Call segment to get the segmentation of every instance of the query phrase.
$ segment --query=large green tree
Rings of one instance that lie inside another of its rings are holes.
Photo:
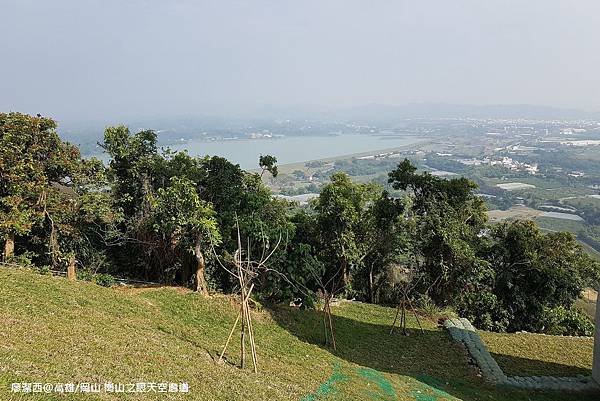
[[[389,174],[389,181],[395,189],[407,192],[411,198],[411,212],[415,222],[413,234],[414,252],[418,257],[419,263],[418,268],[425,278],[422,282],[424,289],[439,304],[453,304],[463,293],[476,291],[491,274],[490,265],[480,256],[481,240],[480,235],[486,226],[486,210],[484,202],[475,195],[476,184],[466,178],[445,179],[434,176],[426,172],[418,173],[416,167],[406,158],[397,168]]]
[[[206,293],[207,287],[204,275],[206,255],[209,243],[219,238],[216,220],[210,203],[202,200],[200,182],[204,174],[200,160],[185,153],[158,149],[156,133],[147,130],[132,134],[126,126],[107,127],[102,145],[110,157],[108,174],[114,205],[124,215],[119,228],[121,235],[111,248],[111,253],[119,267],[130,274],[156,280],[187,282],[193,275],[196,289]],[[196,269],[191,268],[195,263]]]
[[[19,236],[29,247],[38,249],[38,263],[50,263],[56,267],[64,266],[65,262],[75,263],[76,253],[81,253],[84,247],[89,245],[86,233],[86,221],[102,219],[101,205],[95,208],[90,205],[101,200],[95,195],[102,180],[103,168],[98,159],[82,160],[77,147],[61,140],[56,131],[56,124],[52,119],[16,113],[0,113],[0,233],[4,240],[4,259],[11,258],[15,247],[15,237]]]
[[[385,283],[387,270],[392,266],[400,262],[409,250],[410,238],[410,222],[405,217],[405,199],[391,197],[387,191],[383,191],[368,207],[361,226],[361,239],[366,250],[362,271],[356,273],[367,281],[365,287],[367,293],[365,297],[373,303],[379,302],[379,288]]]
[[[562,232],[542,233],[534,222],[517,220],[496,225],[491,230],[492,243],[487,255],[494,270],[494,277],[490,290],[497,303],[495,307],[503,310],[505,315],[510,317],[506,328],[511,331],[518,330],[544,331],[545,316],[553,310],[559,307],[570,309],[578,298],[584,288],[597,282],[600,275],[600,266],[584,250],[571,233]]]
[[[151,198],[151,215],[149,220],[156,238],[153,253],[157,259],[165,261],[172,267],[178,266],[186,253],[194,255],[196,260],[195,279],[195,290],[203,294],[208,294],[208,287],[205,275],[206,267],[206,249],[210,250],[211,244],[218,244],[220,240],[220,235],[211,205],[200,199],[195,183],[186,178],[174,176],[170,179],[170,185],[164,188],[159,188],[156,197]]]
[[[130,217],[147,212],[148,202],[148,197],[158,185],[164,184],[168,178],[164,174],[165,170],[159,167],[164,167],[164,160],[158,152],[156,143],[157,139],[156,134],[150,130],[144,130],[132,135],[126,126],[107,127],[104,134],[104,141],[100,144],[110,157],[108,173],[116,206],[120,208],[126,216]]]
[[[115,203],[124,214],[121,230],[123,239],[113,251],[119,265],[130,266],[130,275],[143,273],[145,277],[169,281],[187,281],[189,266],[187,250],[192,250],[198,267],[195,276],[196,289],[205,292],[209,280],[220,289],[231,289],[234,283],[227,273],[214,264],[207,266],[210,280],[204,277],[205,263],[213,253],[213,247],[219,255],[230,261],[237,247],[237,231],[239,227],[245,243],[256,256],[265,247],[271,246],[293,228],[287,216],[288,203],[273,198],[271,192],[261,180],[259,174],[246,172],[239,167],[220,157],[191,158],[187,153],[158,149],[156,133],[144,130],[133,135],[125,126],[107,128],[103,146],[111,158],[108,172]],[[279,251],[271,260],[276,261],[282,257]]]
[[[317,215],[316,221],[319,227],[319,233],[323,248],[322,259],[328,267],[326,273],[329,277],[328,281],[335,277],[333,282],[335,289],[343,289],[350,290],[352,272],[362,267],[365,258],[369,251],[369,244],[363,240],[369,226],[365,223],[370,206],[381,192],[381,188],[375,184],[353,183],[345,173],[337,172],[331,176],[331,182],[323,186],[319,197],[314,200],[313,207]]]

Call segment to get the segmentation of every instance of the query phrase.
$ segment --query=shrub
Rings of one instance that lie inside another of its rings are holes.
[[[93,273],[88,270],[80,269],[78,269],[76,273],[77,277],[78,280],[85,281],[93,281],[94,277]]]
[[[543,233],[533,221],[517,221],[496,224],[490,232],[493,245],[487,250],[489,261],[494,269],[494,278],[488,284],[496,297],[498,306],[493,305],[491,298],[487,304],[467,305],[470,310],[481,308],[488,309],[493,316],[494,308],[511,312],[507,331],[517,331],[524,330],[538,332],[554,331],[558,333],[573,334],[585,331],[588,326],[583,319],[570,309],[572,304],[577,300],[582,290],[591,283],[597,282],[600,275],[600,265],[585,252],[572,234],[564,232]]]
[[[33,259],[39,256],[35,252],[31,251],[26,251],[18,255],[14,255],[6,260],[7,263],[15,264],[23,267],[30,268],[34,266]]]
[[[546,334],[559,335],[588,336],[593,335],[594,325],[590,318],[580,311],[574,308],[568,309],[561,306],[551,309],[545,309],[542,316],[541,322],[541,331]]]
[[[94,276],[94,280],[96,284],[101,285],[99,286],[109,287],[113,286],[115,283],[115,279],[112,275],[108,274],[98,274]]]
[[[416,301],[416,305],[426,316],[431,317],[436,317],[442,314],[442,309],[436,305],[432,298],[425,294],[419,294]]]
[[[488,291],[483,291],[479,292],[470,292],[463,295],[460,299],[457,305],[457,310],[459,315],[468,318],[478,329],[502,332],[507,330],[511,319],[510,313],[501,306],[496,295]]]
[[[105,252],[94,249],[89,247],[83,250],[81,257],[81,262],[85,269],[93,273],[102,272],[110,272],[114,271],[114,267],[111,262],[111,261]]]
[[[51,266],[45,265],[41,266],[36,268],[38,269],[36,269],[39,274],[46,275],[51,275],[51,270],[50,272]]]

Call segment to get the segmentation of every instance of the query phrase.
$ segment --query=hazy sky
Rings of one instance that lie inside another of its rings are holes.
[[[600,0],[387,0],[249,0],[245,1],[157,0],[0,0],[0,109],[46,114],[60,119],[212,113],[262,106],[294,107],[298,105],[334,108],[374,103],[399,104],[422,101],[477,104],[521,103],[600,110]]]

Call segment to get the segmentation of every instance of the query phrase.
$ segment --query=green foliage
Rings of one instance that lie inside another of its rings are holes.
[[[148,195],[153,183],[160,182],[162,177],[156,177],[156,168],[160,157],[157,152],[156,135],[153,131],[141,131],[131,136],[128,128],[124,126],[117,127],[109,127],[105,130],[104,141],[101,145],[111,158],[109,165],[108,176],[111,183],[116,205],[123,210],[126,216],[131,216],[141,211],[142,207],[147,200]]]
[[[475,183],[463,177],[459,178],[445,179],[434,176],[426,172],[419,174],[416,173],[417,168],[406,158],[396,169],[389,173],[389,182],[394,189],[399,189],[404,191],[409,190],[413,192],[415,202],[413,206],[414,210],[419,214],[427,212],[430,207],[432,202],[444,202],[455,209],[473,203],[477,206],[482,202],[479,198],[475,197],[473,191],[478,187]],[[478,218],[481,221],[486,219],[481,216],[471,216],[472,219]]]
[[[51,267],[47,265],[43,265],[45,266],[40,266],[36,269],[39,274],[46,275],[51,275]]]
[[[278,274],[272,274],[266,277],[263,283],[263,295],[272,301],[287,301],[299,297],[303,299],[303,306],[311,305],[316,301],[315,292],[319,287],[319,279],[325,274],[325,265],[318,256],[318,251],[321,247],[317,237],[318,231],[315,216],[304,211],[299,211],[289,218],[294,227],[294,231],[288,241],[283,257],[285,261],[276,267]]]
[[[34,267],[34,261],[39,255],[32,251],[25,251],[21,253],[8,258],[4,261],[7,263],[14,264],[23,267],[29,268]]]
[[[94,273],[86,269],[78,269],[76,273],[77,279],[77,280],[88,281],[94,281]]]
[[[39,116],[34,117],[18,113],[0,113],[0,198],[0,235],[5,238],[17,236],[18,247],[37,253],[34,262],[41,264],[52,264],[54,268],[65,268],[67,256],[76,250],[95,246],[88,236],[90,222],[96,222],[100,219],[91,208],[85,211],[92,204],[100,205],[99,199],[91,199],[88,195],[103,185],[103,165],[96,159],[82,160],[77,147],[61,141],[55,130],[56,125],[53,120]]]
[[[94,279],[95,283],[101,286],[106,287],[111,287],[115,284],[115,280],[113,276],[109,274],[98,274],[94,276]]]
[[[416,252],[416,264],[424,279],[421,288],[439,305],[454,305],[460,314],[470,319],[481,329],[501,331],[546,331],[551,327],[561,327],[573,333],[581,333],[579,316],[570,314],[547,326],[541,323],[549,311],[569,310],[584,287],[597,283],[600,272],[598,263],[590,259],[571,234],[559,232],[543,234],[533,222],[518,221],[500,224],[490,228],[486,227],[485,207],[481,199],[474,195],[475,184],[463,178],[445,180],[426,173],[418,174],[410,161],[405,160],[390,175],[390,182],[395,189],[409,192],[412,199],[411,211],[415,220],[412,249]]]
[[[368,231],[365,221],[369,212],[369,206],[377,197],[381,190],[376,184],[354,184],[346,174],[337,172],[331,176],[331,182],[323,187],[319,196],[312,204],[317,215],[316,222],[319,229],[318,233],[321,246],[321,259],[326,267],[326,281],[334,280],[333,284],[336,288],[345,288],[349,293],[351,290],[350,275],[360,269],[369,250],[368,243],[364,240]]]
[[[116,264],[124,267],[128,274],[148,279],[187,283],[193,274],[196,254],[209,248],[210,244],[218,244],[221,238],[213,209],[209,201],[202,199],[201,183],[206,175],[201,159],[193,158],[184,152],[158,151],[156,144],[156,134],[151,131],[142,131],[132,135],[126,127],[107,127],[103,147],[111,157],[108,173],[112,199],[117,210],[122,211],[122,216],[113,230],[108,232],[114,239],[114,245],[109,250]]]
[[[156,134],[148,129],[132,134],[126,126],[107,127],[102,145],[110,160],[106,169],[97,159],[82,160],[76,147],[60,140],[53,120],[14,113],[0,113],[0,234],[9,246],[15,238],[16,254],[7,259],[25,265],[46,265],[63,270],[71,256],[75,256],[79,277],[109,286],[114,283],[113,275],[188,285],[205,269],[210,286],[225,291],[235,290],[235,281],[215,260],[215,255],[228,264],[238,247],[238,230],[250,255],[261,255],[279,245],[269,260],[269,268],[255,278],[257,296],[277,303],[301,296],[306,306],[314,304],[318,289],[336,292],[372,302],[396,302],[399,287],[389,272],[410,270],[418,278],[415,299],[421,299],[423,308],[432,312],[450,306],[482,328],[501,331],[518,330],[581,333],[588,329],[587,322],[571,309],[582,288],[600,283],[600,266],[584,253],[573,236],[562,232],[543,234],[534,223],[520,221],[488,226],[484,201],[475,195],[476,183],[465,178],[446,179],[420,172],[406,159],[387,176],[396,197],[376,183],[354,183],[345,172],[335,171],[326,185],[311,190],[321,193],[309,206],[299,210],[291,203],[274,197],[260,177],[267,171],[277,177],[277,159],[269,154],[260,157],[261,174],[248,172],[220,157],[193,158],[185,152],[158,149]],[[381,162],[354,160],[349,163],[336,163],[335,169],[355,173],[369,171]],[[592,243],[599,237],[591,229],[579,235]],[[437,167],[460,168],[439,158]],[[587,219],[594,219],[593,209],[581,211]],[[305,177],[300,170],[292,174]]]
[[[471,321],[477,328],[484,330],[501,332],[506,331],[514,317],[510,313],[499,301],[497,296],[493,293],[488,291],[483,291],[479,292],[469,292],[463,295],[457,304],[457,310],[460,316],[465,317]]]
[[[34,225],[39,223],[43,218],[43,207],[39,201],[50,188],[50,182],[60,182],[67,174],[65,163],[68,159],[67,154],[77,150],[62,143],[55,131],[56,125],[50,118],[34,117],[17,113],[0,113],[0,187],[0,233],[4,236],[13,233],[24,235],[29,233]]]
[[[535,223],[530,221],[511,221],[494,226],[489,233],[489,244],[485,254],[493,271],[492,280],[486,280],[477,292],[467,292],[461,296],[457,308],[460,314],[471,319],[476,326],[483,329],[499,331],[515,331],[522,330],[555,334],[567,334],[580,335],[590,326],[582,314],[577,313],[572,307],[583,289],[591,283],[597,282],[600,266],[585,253],[572,235],[567,233],[542,233]]]
[[[92,282],[104,287],[109,287],[113,286],[116,282],[114,276],[107,274],[103,273],[95,274],[94,272],[87,269],[78,269],[76,273],[77,277],[77,280]]]
[[[393,266],[404,263],[410,242],[411,222],[406,220],[405,212],[407,200],[392,198],[387,191],[382,191],[378,197],[368,205],[368,209],[361,225],[361,240],[367,249],[364,256],[362,269],[355,273],[355,276],[362,278],[363,288],[361,297],[375,303],[380,301],[380,292],[390,283],[386,283],[388,269]],[[359,293],[359,287],[354,285],[355,292]]]
[[[532,221],[514,221],[496,225],[492,231],[493,244],[488,256],[495,271],[494,281],[490,289],[496,296],[501,307],[510,313],[511,319],[508,330],[513,331],[517,330],[538,331],[543,330],[539,323],[547,309],[562,307],[569,309],[579,296],[584,287],[591,282],[597,282],[600,266],[585,253],[571,233],[553,233],[543,234]]]
[[[193,245],[193,241],[199,236],[205,238],[207,242],[218,243],[220,240],[220,236],[212,207],[200,198],[194,183],[188,179],[172,176],[168,187],[158,189],[156,197],[151,199],[151,213],[152,229],[165,240],[174,241],[178,244]]]
[[[412,226],[412,252],[414,256],[413,268],[419,271],[423,278],[420,285],[422,291],[428,293],[439,305],[452,304],[460,295],[470,291],[477,291],[492,275],[489,263],[481,257],[480,252],[482,245],[480,234],[487,220],[485,206],[482,200],[474,194],[476,184],[464,178],[459,178],[446,180],[427,173],[417,174],[416,167],[406,158],[397,169],[389,173],[389,181],[396,190],[409,191],[411,198],[410,215],[414,222]]]
[[[132,135],[126,127],[114,127],[106,129],[104,148],[112,158],[108,172],[114,202],[123,212],[123,221],[117,225],[116,243],[111,252],[118,265],[127,266],[128,274],[170,282],[188,283],[195,271],[196,258],[206,259],[208,276],[207,281],[217,288],[229,290],[233,284],[229,275],[213,262],[212,247],[225,260],[229,260],[237,247],[237,233],[238,225],[243,237],[248,240],[253,253],[259,254],[262,247],[275,244],[280,236],[287,236],[294,230],[287,217],[288,203],[272,198],[271,192],[262,182],[259,175],[245,172],[225,159],[218,157],[192,158],[186,152],[158,151],[156,144],[156,135],[151,131],[143,131]],[[265,155],[261,160],[261,166],[275,176],[277,172],[274,157]],[[273,256],[273,262],[281,261],[282,251]]]
[[[259,158],[259,166],[261,167],[262,171],[261,176],[265,171],[269,171],[273,177],[277,177],[278,173],[278,169],[276,164],[277,162],[277,158],[271,155],[261,155]]]
[[[551,309],[546,308],[543,312],[540,323],[543,327],[543,332],[548,334],[557,335],[593,336],[594,331],[594,324],[588,316],[575,308],[566,308],[562,306]]]

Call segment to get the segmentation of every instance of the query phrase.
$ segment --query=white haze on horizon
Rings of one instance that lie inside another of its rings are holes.
[[[535,104],[600,111],[600,3],[596,0],[482,0],[384,0],[303,0],[201,1],[117,0],[0,0],[3,17],[0,26],[0,111],[38,112],[61,119],[97,119],[113,117],[186,115],[281,108],[334,109],[369,104],[402,104],[416,102],[440,102],[460,104]]]

